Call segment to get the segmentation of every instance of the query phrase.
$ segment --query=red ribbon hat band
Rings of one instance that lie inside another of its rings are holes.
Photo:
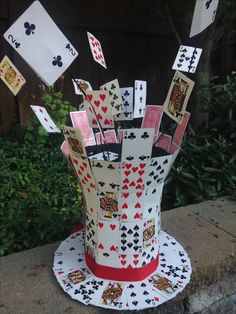
[[[143,280],[152,274],[156,270],[159,263],[159,253],[157,257],[157,258],[152,261],[144,266],[139,268],[134,268],[130,267],[126,268],[116,268],[97,264],[93,258],[92,258],[86,251],[85,256],[86,263],[91,272],[96,276],[105,279],[117,281],[141,281]]]

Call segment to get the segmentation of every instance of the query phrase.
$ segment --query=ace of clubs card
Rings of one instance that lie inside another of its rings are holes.
[[[21,74],[6,55],[4,57],[0,64],[0,77],[3,81],[8,87],[15,96],[16,96],[22,87],[25,83],[26,82],[24,78]]]
[[[49,86],[53,85],[54,83],[70,65],[79,54],[76,50],[59,29],[45,10],[39,1],[34,1],[31,5],[4,34],[4,37],[9,43],[31,67],[42,80]]]
[[[168,92],[167,97],[163,105],[163,111],[171,118],[177,122],[177,123],[182,124],[186,107],[194,85],[194,82],[187,77],[185,75],[178,71],[176,71],[171,83],[171,85]]]

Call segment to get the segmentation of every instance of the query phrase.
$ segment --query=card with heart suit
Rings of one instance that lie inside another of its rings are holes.
[[[26,81],[19,71],[17,69],[6,55],[4,57],[0,64],[0,77],[2,80],[7,86],[15,96],[16,96],[26,82]]]
[[[87,156],[86,150],[84,145],[83,140],[81,133],[79,129],[67,126],[64,126],[63,129],[63,133],[69,150],[71,158],[79,158],[82,156]]]
[[[89,82],[82,79],[72,79],[72,82],[75,90],[75,94],[78,95],[84,95],[82,91],[81,92],[81,88],[86,94],[88,91],[92,91],[92,88],[90,83]]]
[[[127,300],[125,292],[125,283],[119,282],[108,282],[105,286],[100,300],[100,304],[107,308],[116,309],[118,310],[122,308],[128,308],[127,304]]]
[[[88,118],[86,112],[87,111],[77,111],[73,112],[70,112],[70,115],[73,127],[80,129],[82,136],[84,140],[93,139],[94,139],[93,131],[89,124]]]
[[[108,91],[110,99],[111,110],[113,115],[118,114],[124,111],[120,88],[119,83],[117,79],[114,80],[100,86],[100,89],[103,90]]]
[[[146,107],[145,114],[143,119],[141,128],[154,128],[155,132],[155,134],[158,134],[163,113],[163,107],[161,106],[147,105]]]
[[[67,69],[77,56],[78,52],[62,33],[45,10],[39,1],[34,1],[30,6],[4,34],[4,37],[9,43],[21,56],[47,85],[51,86],[63,73]]]
[[[202,51],[202,49],[200,48],[196,48],[188,46],[185,46],[181,45],[180,47],[174,63],[172,67],[172,69],[186,72],[195,73],[197,67]]]
[[[88,32],[87,33],[88,39],[90,47],[94,60],[106,69],[108,69],[107,68],[105,60],[102,49],[101,44],[96,38],[94,35]]]
[[[144,116],[146,104],[146,98],[147,82],[145,81],[136,80],[135,82],[134,99],[134,118],[139,118]]]
[[[171,83],[166,99],[163,105],[163,110],[169,117],[175,121],[180,124],[182,124],[188,101],[195,83],[179,71],[176,71]]]
[[[123,112],[114,116],[115,120],[119,121],[126,120],[132,120],[133,118],[133,87],[128,87],[124,88],[121,88],[120,90],[123,103],[124,112]]]
[[[31,104],[30,108],[31,107],[38,119],[42,126],[47,132],[52,133],[61,133],[61,131],[55,124],[49,115],[45,107],[37,106],[32,106]]]
[[[158,141],[155,146],[160,148],[166,151],[167,152],[169,152],[170,147],[172,138],[173,137],[167,134],[159,134],[158,137]],[[180,126],[182,126],[181,124]]]
[[[186,129],[187,127],[188,122],[190,118],[190,113],[185,111],[183,120],[182,124],[178,124],[173,137],[173,143],[174,143],[179,146],[180,146],[183,137]]]
[[[144,200],[143,196],[144,192],[143,191],[139,191],[135,193],[126,192],[120,193],[118,195],[119,199],[118,204],[119,204],[120,216],[120,220],[122,221],[141,220],[143,217]]]
[[[119,193],[115,192],[103,192],[103,191],[99,193],[99,199],[100,209],[98,213],[98,217],[101,219],[108,220],[115,219],[119,220],[120,212],[118,207],[118,203]]]
[[[127,129],[123,130],[122,154],[121,160],[124,161],[130,162],[131,161],[146,161],[150,158],[152,150],[152,146],[154,134],[154,129],[150,128],[145,128],[143,129]]]
[[[97,119],[98,119],[100,123],[102,128],[114,128],[114,121],[111,110],[110,100],[109,93],[106,91],[92,91],[87,93],[87,95],[88,101],[86,101],[82,104],[81,105],[81,110],[85,109],[87,113],[89,122],[91,127],[94,128],[98,128],[99,126]],[[96,116],[95,117],[94,110],[96,114]],[[91,107],[92,104],[92,109]]]
[[[219,1],[220,0],[196,0],[196,2],[193,16],[191,28],[189,37],[191,38],[192,37],[200,33],[211,24],[214,22],[216,14]]]

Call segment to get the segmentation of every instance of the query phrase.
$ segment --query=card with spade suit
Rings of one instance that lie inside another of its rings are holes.
[[[111,110],[113,115],[118,114],[124,111],[123,107],[123,103],[122,99],[121,94],[119,83],[117,79],[114,80],[100,86],[100,89],[103,90],[108,91],[110,99]]]
[[[202,49],[200,48],[196,48],[188,46],[185,46],[181,45],[180,47],[174,63],[172,67],[172,69],[181,71],[186,72],[195,73],[197,67],[202,51]]]
[[[179,71],[176,71],[172,80],[166,99],[163,105],[163,110],[169,117],[175,121],[180,124],[182,124],[188,101],[195,83]]]
[[[39,1],[34,1],[30,6],[4,34],[4,37],[8,42],[21,56],[47,85],[51,86],[63,73],[70,65],[78,55],[77,51],[59,29],[45,10]]]

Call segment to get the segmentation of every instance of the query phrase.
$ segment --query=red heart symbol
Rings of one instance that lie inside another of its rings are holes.
[[[107,125],[111,125],[112,123],[112,121],[108,121],[108,119],[105,119],[104,124]]]
[[[100,222],[98,222],[98,223],[99,228],[103,229],[102,228],[104,224]]]
[[[138,198],[142,195],[142,192],[137,192],[136,195]]]
[[[99,96],[103,102],[105,100],[106,96],[105,94],[100,94]]]
[[[139,202],[138,201],[135,205],[135,208],[141,208],[141,206]]]
[[[122,209],[127,209],[128,207],[127,203],[125,203],[122,205]]]
[[[122,214],[121,218],[123,219],[127,219],[127,215],[126,214]]]
[[[85,185],[85,180],[84,182],[83,178],[81,182]]]
[[[123,190],[127,190],[128,188],[127,184],[126,186],[125,184],[122,188]]]
[[[90,101],[92,100],[93,96],[92,94],[88,94],[87,96]]]
[[[78,164],[78,160],[74,159],[73,158],[73,163]]]
[[[140,168],[143,169],[146,165],[147,164],[140,164]]]
[[[84,181],[88,182],[88,180],[85,176],[84,179]]]
[[[113,244],[110,248],[110,251],[116,251],[116,249],[114,245]]]
[[[134,172],[136,172],[138,169],[138,167],[133,167],[132,170]]]
[[[89,106],[89,110],[92,114],[93,112],[93,111],[91,107],[92,106]]]
[[[136,213],[134,217],[135,219],[139,219],[140,218],[140,214],[138,213]]]
[[[129,195],[129,193],[123,193],[124,198],[126,199]]]
[[[90,194],[90,189],[88,188],[87,189],[87,190]]]
[[[81,163],[83,164],[86,169],[87,165],[86,162]]]
[[[93,119],[92,121],[92,125],[97,125],[97,123],[96,119]]]
[[[94,103],[95,106],[98,107],[99,107],[100,103],[100,101],[95,100]]]
[[[94,188],[94,185],[91,181],[90,186],[92,188]]]
[[[126,261],[125,260],[121,260],[121,264],[124,266],[126,263]]]
[[[130,176],[128,175],[132,172],[130,171],[126,171],[124,172],[126,176]]]
[[[124,181],[123,179],[123,183],[129,183],[129,179],[127,177]]]
[[[135,186],[135,182],[133,180],[130,184],[130,186]]]
[[[136,187],[137,191],[139,189],[142,189],[142,187],[139,183]]]
[[[137,259],[139,255],[137,254],[135,254],[133,255],[135,259]]]
[[[110,224],[110,227],[113,231],[116,227],[116,225],[114,224]]]
[[[155,302],[156,301],[159,301],[159,298],[158,297],[154,297]]]
[[[133,261],[134,265],[137,265],[139,261],[140,260],[135,260]]]
[[[103,106],[102,105],[102,110],[105,114],[107,112],[108,108]]]
[[[98,246],[99,249],[104,249],[103,245],[100,243]]]
[[[138,172],[140,176],[142,176],[144,172],[144,170],[139,170]]]
[[[99,120],[102,120],[103,117],[102,116],[99,112],[97,116]]]
[[[81,175],[82,175],[82,173],[79,169],[78,171],[78,174]]]
[[[142,183],[143,181],[144,180],[140,177],[137,181],[138,183]]]
[[[81,165],[80,168],[83,172],[84,168],[83,165],[82,167]]]
[[[90,210],[93,214],[93,208],[90,208]]]
[[[122,259],[126,258],[126,255],[124,254],[122,254],[120,255]]]
[[[87,175],[87,178],[90,179],[91,179],[91,177],[88,173]]]
[[[129,168],[133,165],[131,164],[127,164],[125,165],[127,169],[131,169]]]

